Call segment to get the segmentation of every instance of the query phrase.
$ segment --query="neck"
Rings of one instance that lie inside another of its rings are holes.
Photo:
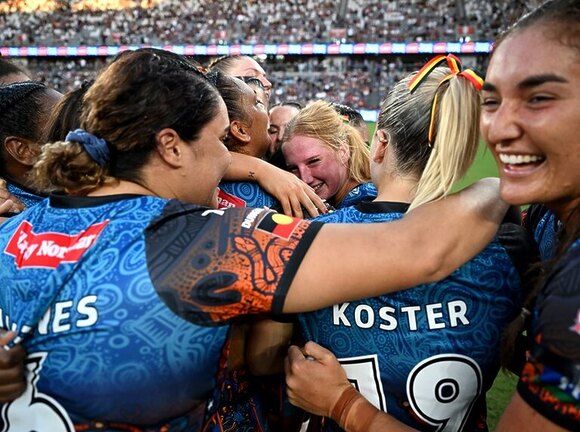
[[[575,197],[577,198],[567,200],[560,202],[547,203],[546,207],[555,214],[558,219],[565,224],[573,211],[580,206],[580,197]]]
[[[385,174],[382,180],[378,181],[376,184],[378,191],[377,197],[375,201],[398,202],[411,203],[415,195],[417,184],[417,179],[413,177],[404,177],[393,174]]]
[[[361,184],[357,182],[352,179],[349,179],[349,180],[345,182],[334,197],[334,203],[332,203],[336,206],[339,205],[350,191],[355,187],[360,185]]]
[[[137,183],[124,180],[119,180],[113,183],[106,184],[90,192],[87,196],[102,196],[126,194],[131,194],[153,196],[162,196],[162,195],[147,187]]]

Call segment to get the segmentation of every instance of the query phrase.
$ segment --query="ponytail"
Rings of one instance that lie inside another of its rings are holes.
[[[459,76],[455,76],[437,90],[441,102],[433,120],[435,133],[430,156],[418,184],[415,196],[410,206],[410,210],[422,204],[436,200],[448,194],[455,182],[463,177],[472,163],[478,150],[479,140],[480,95],[469,81]]]

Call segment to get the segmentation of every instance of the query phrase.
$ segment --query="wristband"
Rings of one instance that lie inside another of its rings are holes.
[[[349,411],[353,404],[360,394],[351,384],[343,392],[331,411],[331,416],[338,424],[343,424],[343,417],[345,421]]]
[[[354,387],[350,386],[345,389],[332,410],[332,417],[339,425],[339,426],[347,431],[355,432],[356,431],[368,431],[373,421],[380,411],[363,397]],[[356,418],[349,418],[349,414],[355,414],[352,409],[358,399],[361,403],[356,410]]]

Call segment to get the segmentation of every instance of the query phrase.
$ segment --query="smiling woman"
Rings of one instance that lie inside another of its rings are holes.
[[[554,29],[545,25],[539,29],[532,27],[516,31],[497,46],[490,64],[483,93],[482,132],[498,164],[500,171],[502,197],[513,204],[541,202],[550,207],[562,220],[580,201],[580,142],[578,138],[580,119],[580,64],[577,49],[562,44],[561,38],[569,38],[568,34],[557,35]]]
[[[342,118],[328,102],[318,101],[301,110],[287,125],[282,150],[289,170],[314,189],[318,196],[329,201],[336,208],[350,206],[363,199],[373,199],[376,195],[376,190],[370,181],[369,150],[358,131]]]

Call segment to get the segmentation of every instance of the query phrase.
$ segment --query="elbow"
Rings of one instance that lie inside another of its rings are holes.
[[[422,260],[421,266],[422,266],[421,270],[423,274],[425,282],[430,283],[438,281],[448,276],[456,270],[457,268],[454,261],[451,257],[451,253],[449,250],[445,250],[441,248],[437,248],[431,252],[427,252],[426,256]]]

